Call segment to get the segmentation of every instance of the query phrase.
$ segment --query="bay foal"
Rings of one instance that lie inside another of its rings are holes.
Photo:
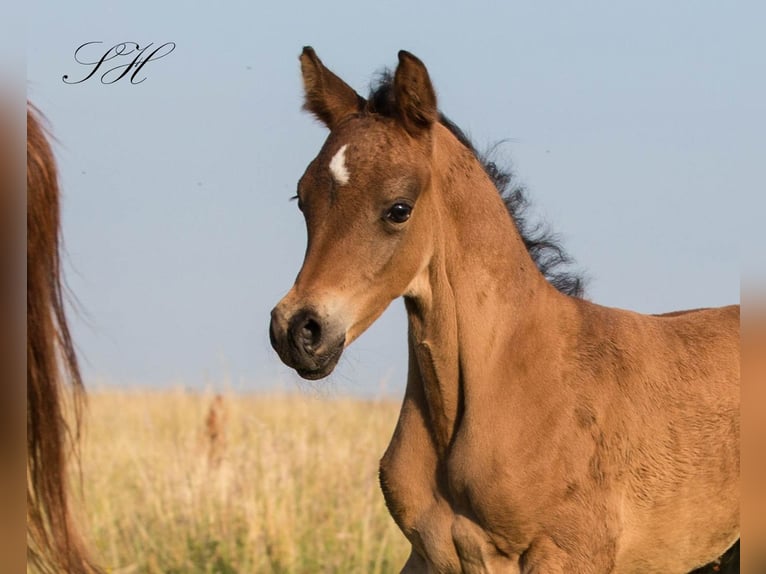
[[[409,319],[409,373],[399,421],[380,465],[380,480],[388,508],[413,548],[403,572],[644,573],[686,573],[717,558],[739,538],[739,306],[649,316],[603,307],[576,297],[580,284],[543,275],[557,259],[555,246],[526,235],[511,202],[506,207],[498,191],[498,170],[482,163],[460,132],[438,112],[435,93],[424,64],[409,53],[401,51],[395,75],[366,100],[322,64],[312,49],[305,47],[301,59],[306,107],[331,130],[328,139],[299,182],[298,199],[308,227],[308,249],[296,283],[272,312],[271,339],[281,359],[308,380],[328,376],[345,349],[397,298],[403,295]]]

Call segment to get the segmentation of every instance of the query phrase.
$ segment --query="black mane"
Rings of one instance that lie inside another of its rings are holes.
[[[529,202],[525,188],[517,182],[511,169],[501,167],[491,159],[494,148],[483,154],[478,152],[469,138],[460,128],[440,112],[440,122],[467,148],[472,152],[481,164],[500,194],[512,219],[515,224],[530,255],[540,271],[555,288],[565,294],[577,297],[583,297],[585,281],[581,273],[576,272],[571,269],[572,260],[560,243],[558,236],[542,223],[530,224],[527,215]],[[368,98],[370,108],[381,115],[390,116],[394,115],[393,75],[389,70],[384,70],[373,85]]]

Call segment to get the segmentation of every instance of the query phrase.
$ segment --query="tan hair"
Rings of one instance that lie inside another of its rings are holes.
[[[27,111],[27,449],[27,537],[28,559],[36,568],[44,572],[97,572],[73,523],[68,496],[67,453],[79,436],[80,422],[84,391],[81,376],[65,316],[60,261],[60,214],[58,176],[51,148],[34,107],[29,105]],[[69,388],[73,392],[75,416],[73,428],[69,427],[64,417],[63,395]]]

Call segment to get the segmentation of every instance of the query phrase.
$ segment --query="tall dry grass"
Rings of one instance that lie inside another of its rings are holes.
[[[82,451],[82,490],[85,527],[98,558],[113,572],[179,573],[397,573],[406,559],[408,545],[386,510],[377,480],[377,466],[395,425],[398,402],[319,397],[312,394],[260,396],[198,394],[180,391],[99,391],[90,394],[85,440]]]

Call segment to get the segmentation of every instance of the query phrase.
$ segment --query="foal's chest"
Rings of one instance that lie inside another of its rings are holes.
[[[445,482],[448,486],[452,506],[455,513],[471,518],[502,551],[509,554],[521,553],[526,547],[534,530],[529,518],[536,515],[535,501],[540,499],[539,489],[533,486],[525,485],[519,476],[519,465],[495,458],[492,452],[472,447],[468,441],[464,443],[456,441],[445,463]]]

